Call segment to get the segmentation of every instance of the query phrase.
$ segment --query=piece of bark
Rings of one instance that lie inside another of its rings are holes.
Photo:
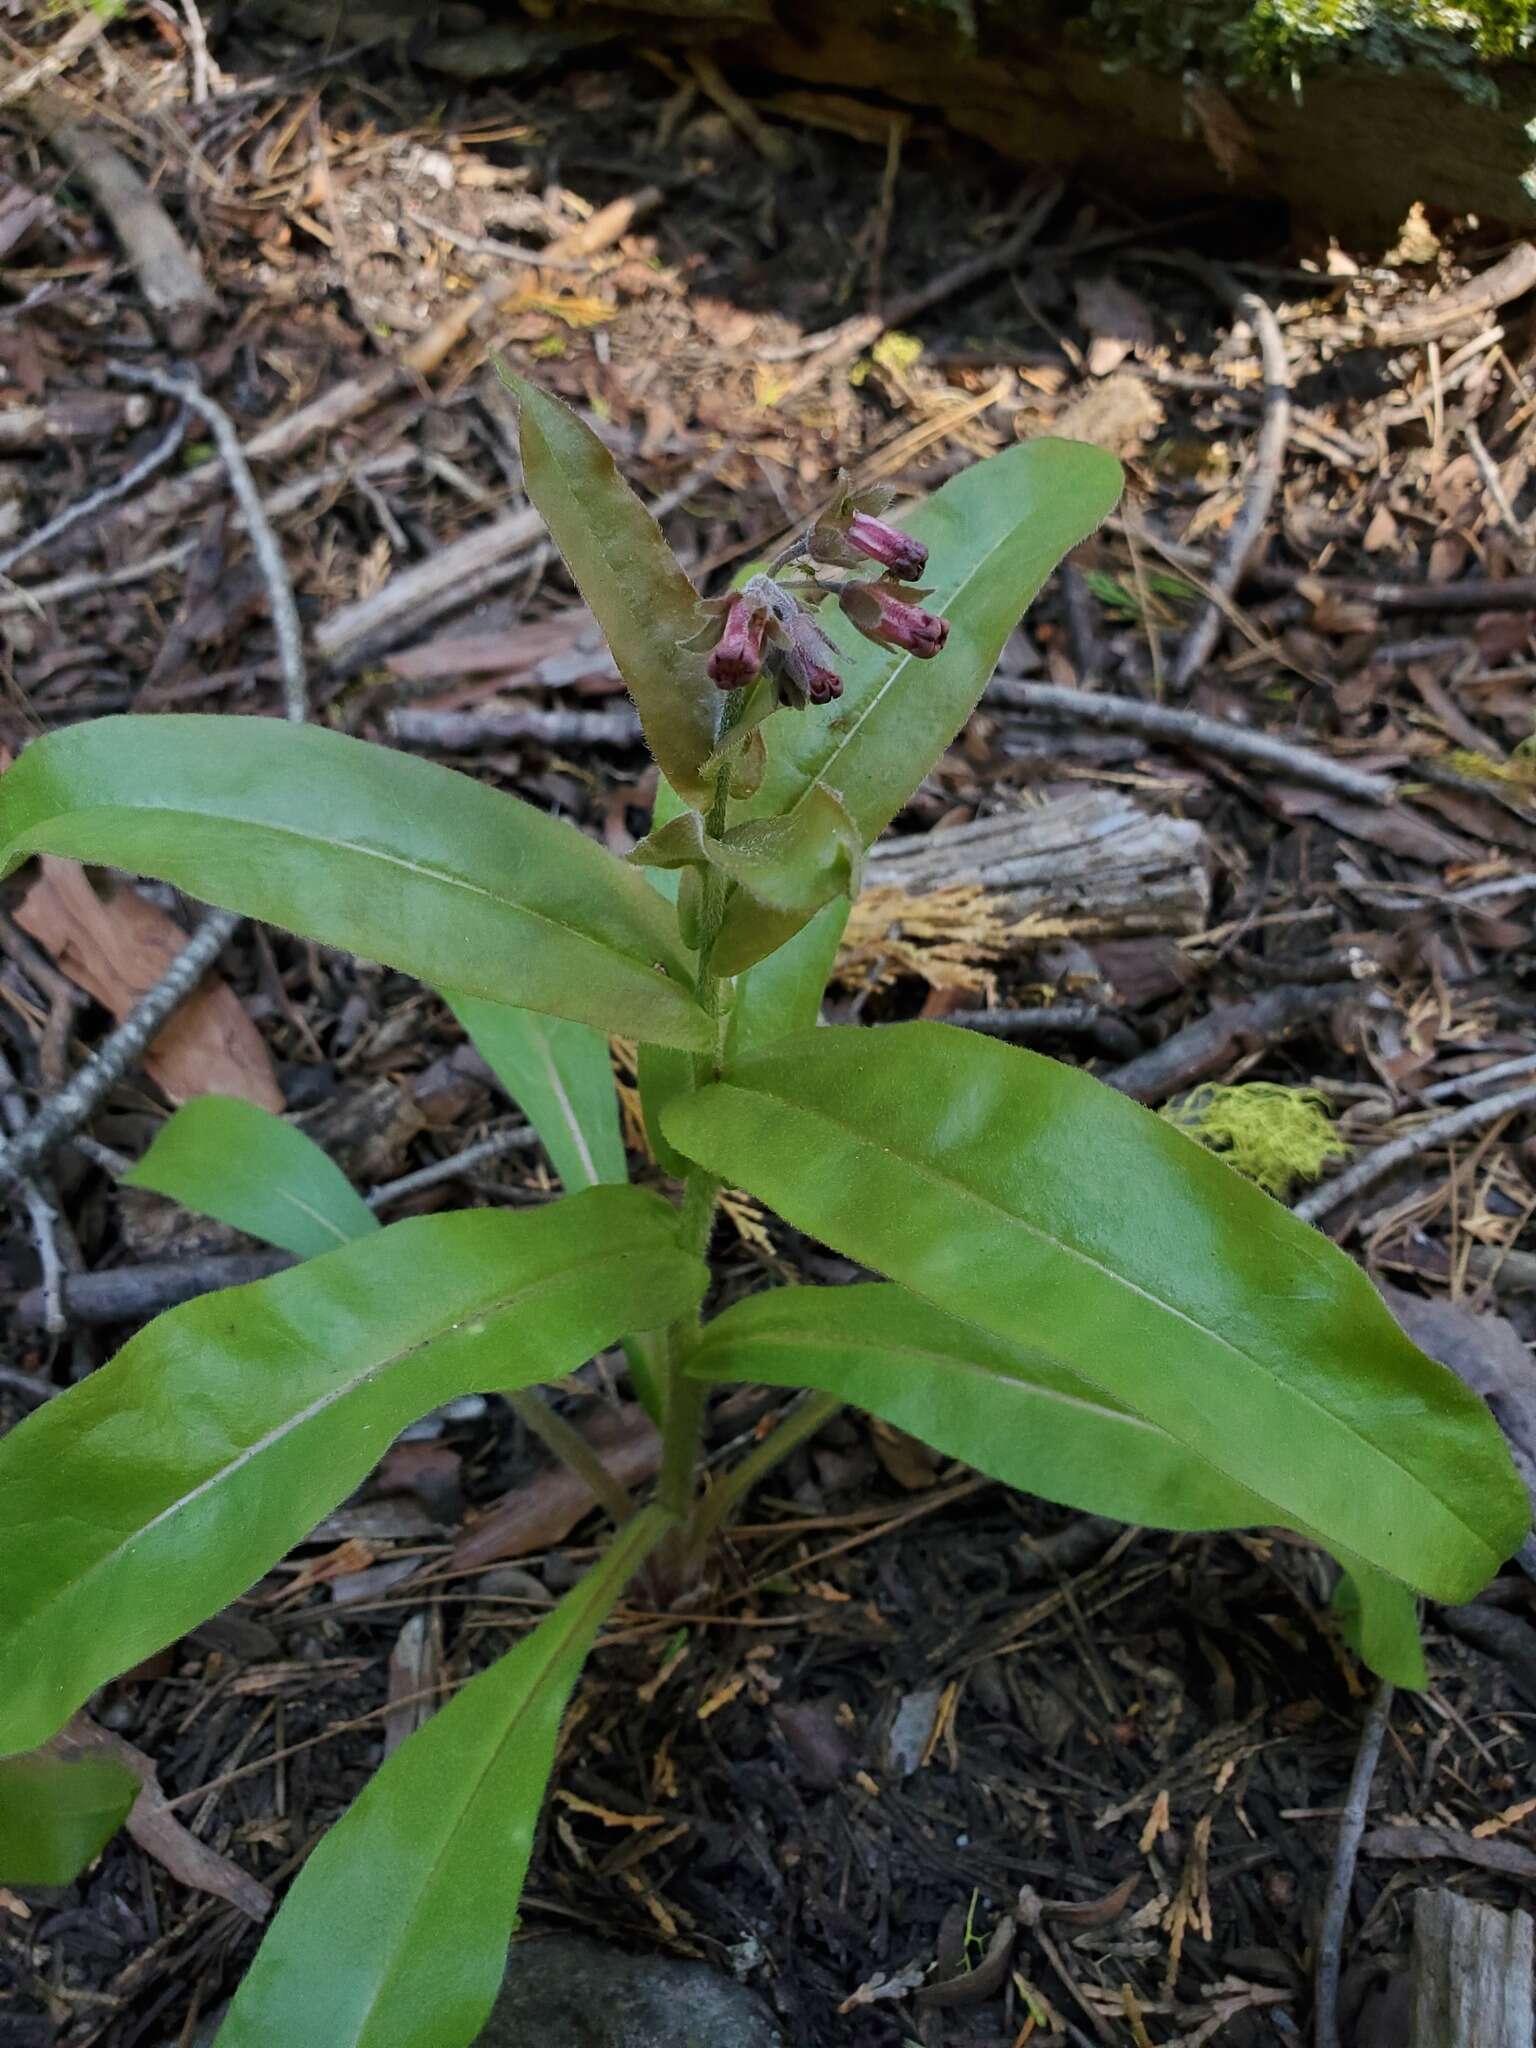
[[[316,627],[312,640],[319,655],[333,667],[345,667],[375,648],[382,649],[417,621],[438,615],[445,595],[451,597],[475,577],[507,563],[541,538],[545,530],[541,516],[528,506],[477,527],[395,575],[369,595],[336,609]]]
[[[1361,1853],[1370,1858],[1407,1861],[1451,1860],[1527,1881],[1536,1879],[1536,1853],[1519,1843],[1498,1837],[1481,1838],[1449,1827],[1435,1824],[1384,1825],[1371,1829],[1361,1842]]]
[[[193,353],[217,304],[197,258],[185,245],[162,206],[127,159],[95,130],[69,120],[48,122],[48,142],[84,184],[103,211],[136,274],[145,299],[172,349],[183,355]]]
[[[152,400],[140,393],[123,395],[86,389],[52,393],[45,404],[20,404],[0,408],[0,453],[107,439],[120,432],[137,429],[146,423],[154,409]]]
[[[1515,1692],[1531,1707],[1536,1707],[1536,1631],[1517,1614],[1480,1601],[1454,1607],[1442,1607],[1439,1611],[1440,1622],[1459,1639],[1489,1655],[1501,1665]]]
[[[1204,928],[1210,897],[1205,835],[1198,823],[1144,811],[1116,791],[1086,789],[1040,804],[937,832],[889,839],[875,845],[868,865],[867,884],[922,895],[961,884],[980,883],[1006,918],[1061,921],[1078,938],[1197,932]]]
[[[1144,1103],[1156,1104],[1219,1073],[1241,1052],[1267,1049],[1301,1026],[1327,1016],[1346,1002],[1367,1000],[1370,991],[1357,981],[1286,985],[1265,990],[1245,1001],[1217,1006],[1154,1048],[1106,1075],[1108,1084]]]
[[[462,1571],[529,1554],[560,1542],[595,1505],[591,1490],[569,1467],[553,1464],[513,1490],[484,1515],[463,1535],[450,1560],[450,1570]],[[661,1438],[638,1403],[602,1410],[582,1431],[615,1481],[630,1488],[655,1475],[660,1463]]]
[[[1408,2048],[1531,2048],[1533,2033],[1533,1921],[1523,1910],[1506,1912],[1447,1890],[1422,1891],[1416,1895],[1411,1972],[1411,2017]]]

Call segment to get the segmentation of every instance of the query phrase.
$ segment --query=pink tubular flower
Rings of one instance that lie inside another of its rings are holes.
[[[753,682],[762,671],[764,639],[769,620],[767,611],[738,593],[731,599],[720,638],[707,663],[707,673],[722,691],[732,691]]]
[[[783,667],[789,680],[813,703],[822,704],[841,696],[843,687],[842,679],[834,666],[835,649],[815,621],[804,613],[798,611],[787,623],[787,643],[782,652]]]
[[[933,658],[944,648],[950,623],[911,600],[922,593],[876,583],[872,584],[849,584],[840,594],[841,608],[860,632],[876,643],[898,647],[921,659]]]
[[[927,562],[928,550],[919,540],[867,513],[855,511],[846,531],[846,538],[859,553],[881,563],[886,569],[908,581],[921,574]]]

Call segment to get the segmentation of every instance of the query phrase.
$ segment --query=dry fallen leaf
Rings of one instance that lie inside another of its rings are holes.
[[[540,1550],[560,1542],[594,1506],[593,1496],[583,1481],[563,1465],[552,1465],[507,1495],[464,1533],[449,1562],[453,1571],[473,1569]],[[653,1476],[660,1464],[660,1437],[639,1404],[629,1404],[602,1412],[582,1431],[612,1476],[622,1485],[634,1486]]]
[[[95,1756],[118,1762],[139,1778],[142,1789],[123,1826],[141,1849],[187,1887],[219,1895],[255,1921],[267,1918],[273,1901],[267,1887],[201,1841],[169,1810],[151,1757],[121,1737],[101,1727],[81,1713],[52,1741],[49,1749],[66,1760]]]
[[[1152,315],[1144,299],[1112,277],[1102,276],[1079,281],[1075,292],[1078,317],[1091,336],[1086,360],[1091,375],[1102,377],[1115,370],[1133,350],[1150,347],[1156,339]]]
[[[51,955],[63,973],[121,1020],[156,982],[187,943],[188,934],[126,883],[94,883],[85,869],[75,862],[44,855],[40,870],[16,912],[17,923]],[[277,1113],[284,1105],[268,1049],[231,988],[211,973],[147,1048],[145,1068],[171,1101],[179,1103],[207,1094],[235,1095]]]

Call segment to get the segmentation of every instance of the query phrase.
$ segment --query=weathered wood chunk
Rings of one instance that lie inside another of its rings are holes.
[[[1417,1894],[1413,1943],[1409,2048],[1533,2048],[1533,1921],[1524,1911],[1505,1912],[1444,1889]]]

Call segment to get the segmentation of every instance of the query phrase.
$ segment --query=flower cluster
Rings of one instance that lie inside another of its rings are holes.
[[[824,704],[842,695],[836,648],[808,610],[835,594],[842,613],[866,638],[928,660],[944,649],[949,623],[920,604],[926,592],[910,583],[926,566],[927,549],[920,541],[881,519],[890,494],[883,491],[851,492],[844,478],[840,495],[825,515],[775,562],[774,573],[754,576],[738,592],[703,603],[708,621],[692,645],[710,650],[708,673],[721,691],[740,690],[767,674],[776,685],[780,703],[801,708],[808,703]],[[873,580],[858,575],[877,563],[882,574]]]

